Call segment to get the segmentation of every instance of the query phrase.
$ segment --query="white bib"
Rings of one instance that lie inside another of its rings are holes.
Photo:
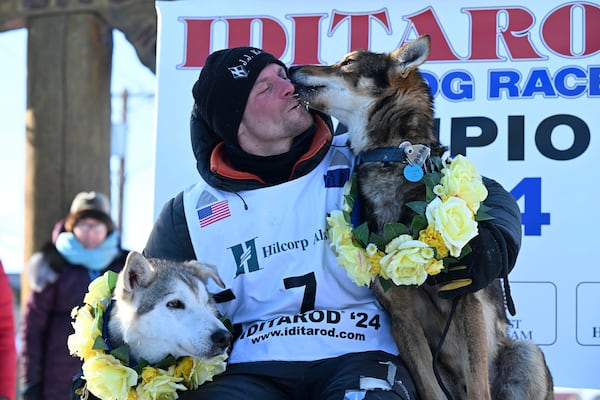
[[[312,172],[295,180],[274,186],[235,193],[216,190],[203,181],[186,189],[184,193],[185,214],[194,250],[199,261],[216,265],[227,289],[225,291],[211,282],[208,289],[227,300],[218,304],[219,311],[241,329],[241,335],[236,341],[229,359],[230,363],[274,360],[305,361],[327,358],[353,352],[379,350],[398,354],[391,335],[389,318],[367,287],[358,287],[348,278],[344,269],[337,264],[326,235],[326,215],[332,210],[341,208],[344,182],[349,178],[352,165],[352,156],[344,145],[345,135],[334,137],[334,144],[325,158]]]

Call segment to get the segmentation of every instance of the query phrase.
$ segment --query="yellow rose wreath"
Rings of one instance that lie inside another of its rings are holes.
[[[129,366],[129,349],[125,345],[110,352],[103,338],[104,315],[110,305],[118,274],[112,271],[108,271],[90,283],[87,293],[84,298],[84,305],[74,308],[71,315],[74,320],[73,325],[75,333],[68,337],[68,345],[71,355],[77,356],[83,360],[83,378],[86,382],[85,389],[102,400],[169,400],[178,398],[177,390],[183,391],[196,388],[225,370],[227,355],[223,354],[207,360],[200,360],[190,357],[175,358],[170,356],[153,365],[141,359],[136,366]]]
[[[369,285],[375,277],[379,277],[386,288],[390,281],[397,285],[420,285],[426,280],[428,275],[436,275],[453,262],[468,254],[471,250],[467,243],[478,234],[477,222],[491,218],[486,212],[487,208],[480,203],[487,197],[487,191],[474,165],[461,154],[453,159],[436,157],[429,158],[429,171],[422,178],[426,186],[426,200],[416,201],[405,204],[416,213],[412,220],[410,229],[401,223],[389,223],[384,226],[384,238],[371,232],[365,222],[355,228],[351,222],[351,216],[358,190],[355,174],[344,186],[344,201],[342,210],[334,210],[327,218],[329,240],[336,253],[338,263],[346,269],[351,279],[359,286]]]

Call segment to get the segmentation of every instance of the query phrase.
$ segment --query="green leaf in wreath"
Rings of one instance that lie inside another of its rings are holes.
[[[96,337],[94,342],[92,346],[92,349],[96,350],[100,350],[104,351],[108,350],[108,347],[105,342],[102,336],[100,335]]]
[[[367,242],[375,244],[380,250],[384,251],[385,247],[388,242],[385,238],[375,233],[371,232],[369,237],[369,241]]]
[[[113,350],[109,353],[112,355],[116,358],[120,360],[124,365],[129,365],[130,360],[129,351],[129,346],[125,344]]]
[[[165,370],[172,365],[173,365],[177,362],[176,358],[171,355],[169,355],[154,365],[157,368],[165,369]]]
[[[358,196],[358,179],[357,174],[353,174],[351,178],[351,186],[349,195],[354,199]]]
[[[428,203],[425,201],[413,201],[405,204],[405,205],[419,215],[425,216],[425,211]]]
[[[108,288],[109,288],[111,293],[113,292],[115,287],[116,287],[116,283],[118,279],[118,273],[109,270],[104,274],[107,284]]]
[[[478,221],[485,221],[494,219],[496,218],[492,216],[488,214],[488,213],[491,208],[482,204],[480,204],[480,206],[475,216],[475,220]]]
[[[148,361],[143,358],[142,357],[134,367],[131,367],[139,374],[137,375],[141,375],[142,372],[145,367],[151,365]]]
[[[350,213],[346,211],[342,211],[342,213],[344,217],[344,219],[347,224],[351,224],[351,217]]]
[[[418,239],[419,235],[419,233],[423,230],[427,228],[428,224],[427,220],[424,216],[420,215],[415,215],[413,218],[411,226],[411,230],[413,233],[413,237],[414,239]]]
[[[225,315],[221,315],[219,318],[219,319],[223,324],[226,328],[228,330],[232,333],[235,333],[235,329],[230,319]]]
[[[403,234],[408,234],[408,228],[404,224],[400,223],[388,223],[384,225],[384,238],[386,243]]]
[[[467,255],[472,252],[472,249],[469,244],[466,244],[462,249],[460,254],[458,258],[459,260]]]
[[[436,186],[440,183],[442,176],[441,172],[435,171],[430,173],[429,173],[424,176],[424,182],[428,187],[432,188]]]
[[[426,197],[425,201],[428,203],[437,197],[433,190],[440,182],[442,174],[438,172],[432,172],[424,176],[424,181],[426,185]]]
[[[379,276],[379,281],[381,286],[385,293],[391,286],[391,281],[382,277],[383,276]]]
[[[363,222],[362,224],[352,230],[355,238],[359,243],[361,245],[365,248],[368,243],[369,239],[369,230],[367,222]]]
[[[103,314],[104,316],[104,312],[102,308],[98,306],[97,306],[93,308],[92,307],[94,318],[93,325],[98,331],[102,332],[103,328],[104,319]]]
[[[432,156],[431,158],[430,156],[430,161],[433,167],[434,171],[436,171],[440,172],[445,166],[443,161],[441,157],[439,156]]]

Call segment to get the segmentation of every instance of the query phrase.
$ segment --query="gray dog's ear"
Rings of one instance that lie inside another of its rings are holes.
[[[131,251],[127,257],[123,270],[119,275],[116,292],[121,292],[123,296],[132,296],[135,286],[146,287],[152,282],[156,275],[156,271],[144,256],[137,252]]]
[[[205,283],[207,282],[209,278],[212,278],[215,282],[218,285],[222,288],[225,288],[225,285],[218,274],[216,266],[209,264],[202,263],[194,260],[195,261],[189,261],[185,263],[192,266],[198,270],[200,275],[201,280]]]

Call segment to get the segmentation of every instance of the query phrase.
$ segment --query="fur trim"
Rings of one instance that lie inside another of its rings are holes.
[[[40,250],[32,255],[26,267],[26,271],[30,287],[34,290],[39,292],[49,285],[56,281],[64,269],[67,262],[59,253],[53,243],[47,242],[49,243],[44,244]]]
[[[37,292],[41,292],[43,290],[49,285],[57,281],[60,274],[52,268],[46,256],[41,252],[36,252],[31,257],[26,267],[26,270],[29,284],[31,289]]]

